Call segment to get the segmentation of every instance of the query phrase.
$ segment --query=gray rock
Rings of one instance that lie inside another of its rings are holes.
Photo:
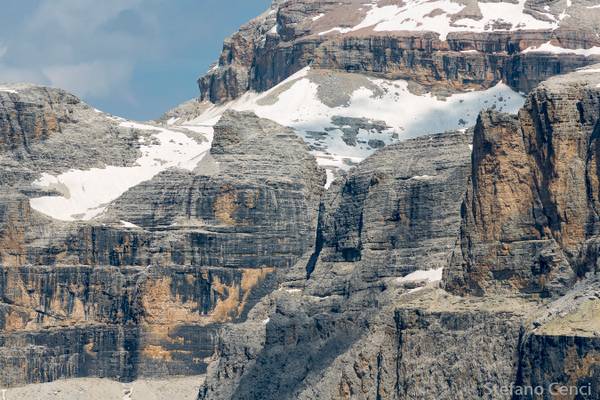
[[[264,310],[271,303],[272,311],[234,328],[222,330],[217,361],[209,367],[206,383],[200,390],[200,399],[343,398],[340,392],[347,369],[355,368],[351,378],[362,383],[364,398],[375,398],[375,379],[378,355],[385,354],[386,374],[396,375],[390,369],[397,361],[390,351],[397,355],[395,315],[394,299],[407,291],[396,279],[419,268],[428,269],[443,266],[448,250],[454,242],[460,221],[458,210],[469,167],[470,134],[452,133],[414,139],[384,148],[359,165],[327,192],[321,207],[315,252],[301,260],[285,275],[279,289],[261,303]],[[385,378],[385,390],[394,390],[391,378]],[[242,331],[244,336],[254,338],[241,340]],[[266,328],[259,323],[267,320]]]
[[[226,113],[215,131],[215,149],[193,171],[170,169],[131,189],[111,204],[102,216],[89,222],[60,222],[32,211],[27,196],[40,193],[23,190],[39,173],[48,171],[44,165],[29,173],[26,160],[22,165],[15,163],[12,178],[17,184],[4,186],[0,201],[0,371],[0,384],[7,386],[75,377],[107,377],[128,381],[141,377],[184,375],[197,375],[205,372],[208,360],[214,353],[221,324],[242,322],[255,304],[275,288],[278,271],[288,269],[305,253],[311,253],[315,242],[318,209],[325,177],[301,140],[287,129],[249,113]],[[117,128],[118,123],[76,102],[75,113],[86,120],[65,122],[61,131],[28,147],[25,153],[30,160],[52,147],[51,140],[64,141],[66,148],[96,126],[98,134],[87,138],[85,143],[94,151],[110,152],[111,148],[97,148],[105,137],[102,128],[106,126],[138,136],[148,132]],[[56,153],[79,169],[83,155]],[[15,150],[8,149],[0,154],[8,160],[15,158]],[[23,134],[29,138],[32,126],[24,125]],[[113,140],[112,148],[118,148],[124,141]],[[26,95],[47,91],[33,88]],[[132,155],[135,160],[138,151],[134,146]],[[112,162],[108,158],[90,162]],[[23,101],[19,96],[13,96],[13,101]]]
[[[583,0],[570,2],[567,12],[565,2],[526,1],[525,12],[542,21],[559,21],[557,29],[527,29],[527,25],[516,30],[509,24],[496,24],[494,32],[450,32],[445,40],[440,40],[436,33],[407,31],[375,31],[373,26],[355,31],[321,35],[335,28],[354,27],[363,20],[369,8],[359,1],[354,0],[332,1],[301,0],[290,2],[275,1],[268,12],[251,21],[225,41],[219,61],[215,68],[199,79],[200,99],[218,103],[234,99],[249,90],[266,91],[306,66],[317,69],[373,74],[392,79],[406,79],[433,89],[457,90],[484,89],[503,81],[518,91],[528,92],[541,82],[556,74],[568,72],[599,61],[599,57],[570,54],[534,53],[520,53],[526,49],[551,41],[565,48],[587,48],[599,46],[597,31],[600,11],[589,8],[589,2]],[[464,8],[459,12],[448,17],[454,22],[466,17],[481,19],[478,1],[461,1]],[[346,101],[333,91],[324,95],[325,104],[340,105]],[[382,0],[376,3],[381,6],[397,4]],[[473,54],[462,50],[476,50]],[[568,17],[560,18],[564,12]]]
[[[505,290],[545,296],[564,293],[579,277],[596,268],[595,244],[598,237],[598,219],[596,210],[597,176],[596,132],[600,113],[600,75],[592,69],[554,78],[539,86],[530,96],[526,104],[517,117],[489,112],[482,113],[475,130],[472,175],[463,207],[460,244],[445,275],[446,288],[454,292],[482,294],[488,291]]]
[[[597,242],[591,228],[576,244],[563,239],[575,237],[572,230],[558,237],[547,221],[564,214],[560,196],[597,192],[558,185],[549,197],[535,200],[540,204],[552,199],[555,209],[530,204],[529,190],[546,187],[531,181],[569,176],[568,185],[577,185],[582,176],[594,177],[585,163],[576,162],[578,157],[593,163],[595,153],[589,151],[597,123],[596,74],[582,72],[554,79],[537,88],[519,117],[484,111],[474,134],[472,177],[468,182],[468,134],[447,134],[415,139],[384,148],[360,164],[326,193],[321,207],[315,252],[301,260],[281,278],[280,288],[262,300],[258,307],[261,311],[233,330],[223,327],[217,360],[209,366],[207,378],[198,399],[348,399],[533,399],[514,391],[523,386],[573,385],[597,387],[598,317],[600,291],[595,276]],[[400,278],[415,270],[447,266],[459,226],[459,253],[472,262],[470,270],[456,268],[456,252],[444,276],[444,285],[456,295],[422,282],[406,283]],[[551,143],[566,153],[546,164],[537,159]],[[512,245],[504,258],[483,265],[491,247]],[[546,239],[529,239],[544,222]],[[548,275],[547,286],[540,286],[535,274]],[[550,271],[529,268],[542,260]],[[574,261],[579,262],[579,283],[574,280]],[[461,210],[459,204],[467,181],[467,194]],[[454,278],[463,277],[483,285],[476,286]],[[569,229],[570,219],[555,226],[564,229]],[[545,219],[536,218],[539,209],[544,210]],[[543,293],[555,295],[551,303]],[[569,210],[581,203],[574,199]],[[568,214],[578,222],[578,213]],[[594,218],[585,222],[595,227]],[[595,390],[589,398],[598,398]]]

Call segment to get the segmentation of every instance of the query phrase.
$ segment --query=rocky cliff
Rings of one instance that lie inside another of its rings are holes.
[[[395,79],[407,79],[431,87],[444,87],[454,90],[479,89],[503,81],[518,91],[528,92],[540,82],[558,73],[568,72],[592,62],[600,56],[597,30],[600,14],[593,1],[585,0],[490,2],[477,1],[447,2],[427,2],[418,0],[396,1],[375,1],[368,4],[356,0],[330,1],[303,0],[299,1],[275,1],[269,11],[247,24],[225,41],[222,53],[216,66],[198,81],[202,100],[221,102],[237,98],[248,90],[265,91],[305,67],[364,73]]]
[[[595,191],[553,186],[553,181],[565,176],[563,183],[592,185],[594,133],[597,127],[599,75],[595,68],[552,79],[537,87],[518,116],[483,111],[473,132],[473,151],[469,161],[470,134],[462,133],[424,137],[389,146],[370,157],[329,189],[321,205],[316,252],[300,261],[284,276],[280,288],[258,304],[243,324],[221,329],[216,361],[209,366],[206,382],[200,390],[199,399],[314,398],[351,399],[511,399],[556,398],[557,390],[571,390],[564,398],[597,398],[597,331],[598,283],[590,243],[595,243],[592,228],[577,239],[568,222],[580,220],[592,225],[589,208]],[[568,210],[578,210],[565,219],[559,199],[569,193]],[[553,234],[550,210],[560,222]],[[551,196],[541,197],[539,191],[557,187]],[[533,397],[536,386],[545,391],[542,397]],[[561,263],[553,264],[551,256],[560,257]],[[554,208],[544,205],[552,198]],[[578,203],[576,193],[584,198]]]
[[[0,228],[1,258],[0,292],[3,300],[0,309],[0,381],[3,386],[83,376],[109,377],[127,381],[142,376],[201,374],[213,353],[217,329],[222,323],[245,320],[247,311],[275,286],[277,270],[287,268],[314,246],[318,206],[325,177],[299,138],[283,127],[250,114],[228,113],[215,129],[212,154],[192,154],[192,166],[168,165],[167,146],[175,146],[178,157],[186,155],[175,140],[209,143],[204,136],[192,131],[167,131],[159,127],[132,123],[99,113],[72,96],[53,89],[15,86],[13,92],[0,92],[4,105],[0,112],[3,121],[22,121],[6,130],[11,138],[1,155],[3,170]],[[99,215],[89,218],[90,209],[81,214],[65,215],[64,210],[83,204],[94,204],[94,196],[105,195],[94,190],[103,173],[117,172],[116,178],[127,182],[129,172],[136,174],[146,152],[160,157],[153,177],[128,189],[107,204],[100,205]],[[58,143],[76,149],[72,153],[56,150]]]
[[[455,254],[452,268],[448,269],[448,289],[461,292],[481,293],[502,288],[546,295],[564,292],[580,277],[596,269],[595,246],[597,242],[597,219],[596,202],[598,181],[596,140],[600,107],[600,95],[597,73],[592,69],[548,80],[533,91],[526,104],[517,117],[490,112],[482,114],[475,130],[472,176],[464,204],[460,246]]]
[[[460,219],[457,212],[467,180],[471,135],[464,133],[423,137],[387,147],[369,158],[355,169],[343,181],[335,182],[324,198],[321,207],[315,252],[299,262],[285,276],[279,288],[260,304],[250,320],[230,330],[225,328],[218,352],[220,359],[212,368],[199,398],[338,398],[345,384],[338,379],[348,367],[357,371],[346,377],[362,386],[365,398],[375,398],[375,381],[384,367],[391,375],[394,360],[377,352],[398,351],[395,337],[388,334],[396,330],[392,309],[397,297],[420,288],[430,280],[440,280],[445,252],[452,248]],[[393,391],[393,382],[386,380],[378,390]]]
[[[105,377],[127,382],[140,377],[206,375],[198,399],[600,399],[598,237],[600,98],[600,68],[596,66],[549,78],[599,60],[598,3],[590,0],[440,1],[301,1],[275,1],[269,10],[228,39],[218,64],[200,81],[201,101],[184,103],[157,122],[139,123],[101,113],[64,91],[29,85],[0,86],[0,386],[12,386],[77,377]],[[527,393],[537,386],[545,393]],[[564,386],[570,393],[555,394]]]
[[[220,59],[199,79],[200,95],[198,103],[187,103],[168,113],[164,120],[176,125],[190,123],[213,124],[226,109],[247,110],[292,128],[308,143],[319,164],[333,177],[355,165],[383,146],[413,137],[472,127],[480,110],[491,109],[514,114],[523,104],[524,96],[541,82],[554,76],[600,61],[600,44],[598,34],[600,11],[592,0],[515,1],[426,1],[420,0],[363,2],[354,0],[332,1],[297,1],[274,1],[269,10],[242,27],[225,41]]]

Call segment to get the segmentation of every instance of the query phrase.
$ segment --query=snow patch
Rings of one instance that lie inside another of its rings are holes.
[[[342,33],[342,34],[350,32],[354,29],[351,28],[335,27],[333,28],[320,33],[317,35],[323,36],[321,35],[326,35],[330,33]]]
[[[414,282],[425,281],[429,283],[437,282],[442,280],[443,271],[443,267],[439,268],[430,270],[418,270],[411,273],[403,277],[400,277],[395,280],[399,283],[405,283]]]
[[[88,170],[71,170],[57,176],[45,173],[33,185],[41,188],[54,189],[60,192],[63,196],[48,196],[30,199],[30,203],[32,208],[55,219],[67,221],[80,220],[89,220],[101,214],[109,204],[131,188],[153,177],[164,170],[175,167],[192,171],[197,164],[210,148],[210,141],[199,143],[182,132],[167,129],[133,122],[122,122],[120,126],[135,129],[156,131],[149,139],[147,144],[143,143],[140,147],[141,157],[137,159],[135,165],[130,167],[108,166],[101,168],[92,168]]]
[[[18,94],[18,91],[12,89],[0,87],[0,92],[5,92],[13,94]]]
[[[551,44],[550,41],[536,47],[530,47],[522,51],[522,53],[545,52],[555,54],[573,54],[586,56],[586,57],[594,55],[600,55],[600,47],[594,47],[586,49],[572,49],[564,48]]]
[[[417,95],[410,92],[406,81],[368,78],[370,88],[362,87],[352,92],[348,103],[337,107],[330,107],[321,101],[318,94],[319,86],[310,79],[308,66],[268,91],[261,93],[248,92],[239,98],[223,105],[212,106],[196,119],[188,122],[193,125],[210,127],[216,123],[225,110],[252,111],[261,117],[273,120],[282,125],[292,127],[297,133],[310,146],[320,165],[326,168],[347,170],[367,157],[376,150],[368,145],[369,140],[378,140],[388,145],[402,139],[460,129],[474,125],[480,110],[491,108],[510,113],[516,113],[524,104],[524,97],[502,83],[483,91],[474,91],[452,95],[444,99],[439,99],[431,94]],[[388,128],[381,131],[362,129],[357,130],[356,145],[350,145],[343,140],[343,127],[335,125],[332,121],[333,117],[363,118],[370,121],[384,121]]]
[[[166,123],[169,126],[173,125],[180,119],[177,117],[172,117],[168,119]]]
[[[483,18],[476,20],[469,18],[463,18],[453,22],[451,17],[464,9],[464,5],[448,0],[406,0],[402,6],[394,5],[388,5],[380,7],[376,4],[372,4],[363,21],[348,31],[354,31],[372,26],[374,31],[430,31],[438,33],[441,40],[445,40],[449,32],[473,31],[475,32],[516,30],[523,29],[548,29],[552,30],[558,28],[558,21],[549,22],[540,20],[524,12],[526,0],[519,0],[517,4],[502,2],[478,2]],[[509,24],[510,28],[503,26],[497,26],[498,23]]]
[[[120,222],[122,226],[126,227],[127,228],[140,228],[139,226],[134,224],[127,221],[121,220]]]
[[[313,22],[318,20],[322,18],[322,17],[326,15],[323,13],[320,14],[316,16],[312,17],[312,20]]]
[[[326,182],[324,186],[325,189],[329,189],[331,185],[334,181],[335,180],[335,176],[332,170],[332,169],[327,168],[325,171],[326,171]]]
[[[414,176],[410,179],[419,180],[428,180],[435,179],[435,177],[434,176],[426,175],[417,175],[419,176]]]

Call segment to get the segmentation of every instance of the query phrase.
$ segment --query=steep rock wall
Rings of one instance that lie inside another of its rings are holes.
[[[598,228],[596,206],[597,180],[596,139],[600,108],[600,96],[598,74],[593,69],[551,79],[540,85],[530,96],[526,104],[517,117],[488,112],[481,115],[475,130],[472,175],[462,209],[463,217],[460,244],[446,273],[446,289],[457,292],[482,294],[495,289],[538,294],[543,296],[563,293],[574,284],[576,279],[595,269],[595,259],[588,249],[590,243],[595,243]]]
[[[599,60],[597,56],[535,52],[521,53],[526,49],[550,42],[561,47],[589,49],[600,44],[594,28],[595,11],[586,8],[584,4],[576,4],[570,12],[571,17],[556,30],[522,29],[510,31],[470,32],[450,32],[443,41],[436,32],[416,32],[408,30],[378,31],[370,27],[348,32],[342,31],[359,24],[365,16],[367,8],[353,0],[346,0],[341,2],[304,0],[302,1],[274,2],[269,11],[247,24],[225,41],[222,53],[216,66],[199,79],[200,99],[218,103],[234,99],[249,90],[262,91],[269,89],[306,66],[383,76],[392,79],[406,79],[431,87],[442,87],[453,90],[483,89],[502,81],[518,91],[528,92],[541,82],[557,74],[566,73]],[[467,15],[471,6],[478,7],[472,4],[463,10],[463,17]],[[527,6],[533,9],[537,7],[533,2],[527,2]],[[392,6],[397,2],[384,2],[382,6]],[[541,5],[539,12],[548,13]],[[343,32],[325,34],[333,30]]]
[[[28,161],[9,172],[0,203],[0,370],[0,384],[12,386],[72,377],[95,376],[129,381],[140,377],[203,374],[216,346],[217,332],[222,324],[245,321],[248,311],[263,297],[276,288],[278,271],[287,269],[306,252],[310,253],[315,242],[318,208],[325,177],[303,143],[285,128],[247,113],[228,113],[215,130],[215,150],[192,171],[170,169],[133,188],[109,205],[105,213],[95,220],[67,222],[44,216],[30,207],[28,196],[39,196],[41,191],[30,184],[39,174]],[[95,122],[85,119],[80,131],[76,122],[71,122],[61,140],[67,141],[82,134]],[[32,159],[54,144],[44,137],[26,152]],[[12,150],[2,154],[1,161],[8,164],[16,157]]]

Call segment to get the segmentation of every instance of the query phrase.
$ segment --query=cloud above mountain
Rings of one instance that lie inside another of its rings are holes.
[[[38,83],[61,87],[85,97],[105,97],[116,91],[122,95],[131,91],[129,84],[133,70],[133,62],[149,58],[144,55],[150,49],[144,44],[150,41],[156,43],[158,32],[157,26],[158,20],[152,16],[152,7],[143,7],[153,2],[146,0],[104,0],[100,2],[93,0],[43,0],[38,3],[31,15],[23,16],[23,22],[16,27],[17,34],[5,41],[0,47],[0,81],[34,81]],[[124,25],[119,26],[119,21],[125,21],[123,16],[129,16],[135,21],[134,29]],[[163,52],[159,43],[158,54]]]
[[[73,92],[88,101],[111,112],[141,119],[155,117],[166,108],[196,95],[194,80],[218,55],[221,40],[236,29],[239,24],[266,9],[269,2],[264,0],[249,3],[243,0],[181,0],[176,2],[160,0],[24,0],[7,5],[0,18],[0,82],[24,81],[60,87]]]

